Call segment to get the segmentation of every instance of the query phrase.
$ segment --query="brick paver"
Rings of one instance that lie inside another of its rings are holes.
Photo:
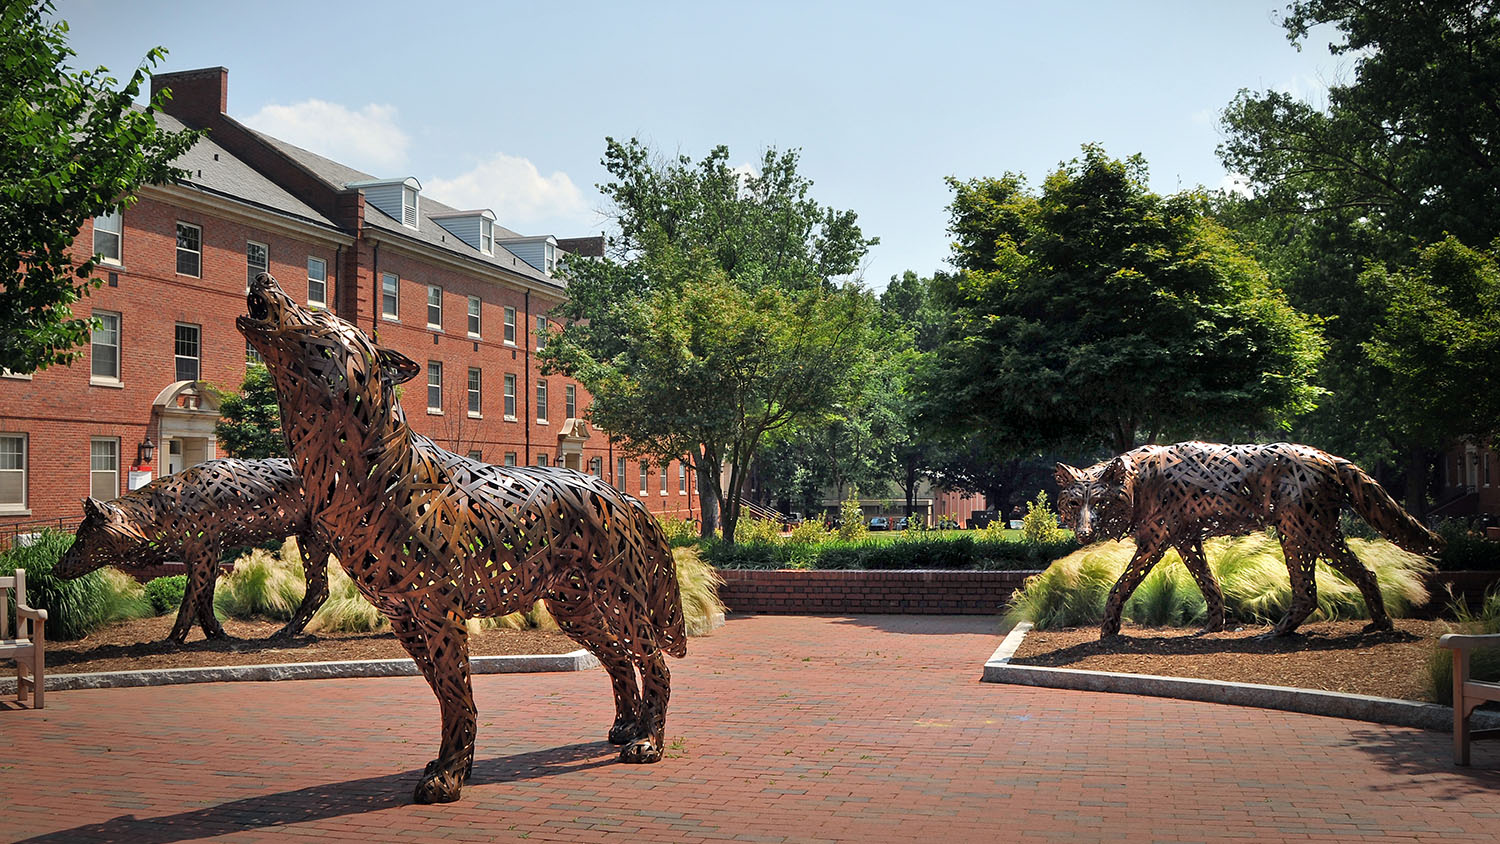
[[[227,841],[817,841],[1425,841],[1494,841],[1500,828],[1500,747],[1476,744],[1472,770],[1451,767],[1447,735],[1304,715],[1157,699],[979,684],[980,665],[1000,640],[992,618],[899,616],[736,618],[713,636],[692,641],[690,658],[674,662],[668,757],[655,766],[622,766],[602,738],[613,712],[603,672],[476,677],[481,729],[473,779],[456,805],[412,806],[409,792],[439,738],[436,703],[417,678],[302,681],[66,692],[49,696],[47,711],[0,710],[0,840],[166,842],[208,839]]]

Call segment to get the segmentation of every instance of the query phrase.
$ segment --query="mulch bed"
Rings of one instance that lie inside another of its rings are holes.
[[[208,641],[196,626],[182,646],[164,642],[174,620],[175,614],[112,624],[79,641],[48,641],[46,655],[47,671],[55,673],[88,673],[110,671],[309,662],[409,658],[391,632],[306,634],[286,640],[268,641],[268,637],[282,627],[280,623],[227,619],[222,622],[230,640]],[[532,630],[486,630],[470,636],[470,656],[526,654],[559,654],[577,650],[580,646],[561,633]]]
[[[1303,624],[1296,635],[1267,640],[1255,639],[1270,627],[1247,627],[1214,634],[1200,634],[1194,629],[1146,628],[1125,624],[1121,637],[1101,642],[1097,628],[1029,632],[1013,660],[1017,664],[1193,678],[1296,687],[1430,702],[1426,667],[1441,634],[1454,631],[1451,622],[1396,618],[1396,631],[1363,634],[1364,621],[1319,622]]]

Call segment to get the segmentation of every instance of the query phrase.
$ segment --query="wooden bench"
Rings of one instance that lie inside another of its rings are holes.
[[[1472,740],[1500,739],[1500,729],[1471,730],[1468,721],[1475,708],[1485,701],[1500,702],[1500,683],[1479,681],[1470,678],[1470,650],[1483,647],[1500,647],[1500,634],[1472,635],[1446,634],[1439,639],[1439,646],[1453,650],[1454,762],[1458,765],[1468,766],[1470,762],[1470,744]]]
[[[45,622],[47,618],[47,611],[34,609],[27,604],[24,569],[16,569],[14,576],[0,577],[0,658],[13,658],[17,665],[17,700],[25,704],[29,691],[34,709],[44,709]],[[10,630],[9,591],[13,591],[16,620],[16,630],[13,638]]]

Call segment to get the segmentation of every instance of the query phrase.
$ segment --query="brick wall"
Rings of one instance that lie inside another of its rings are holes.
[[[841,614],[864,613],[925,614],[996,614],[1008,603],[1012,594],[1032,572],[912,571],[808,571],[786,570],[724,570],[720,597],[732,612],[779,614]]]

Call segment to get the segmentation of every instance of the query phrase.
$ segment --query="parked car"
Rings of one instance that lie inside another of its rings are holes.
[[[785,528],[794,528],[803,523],[803,515],[800,513],[794,512],[787,515],[784,521]]]
[[[868,528],[871,531],[884,531],[889,529],[889,522],[887,518],[882,516],[876,516],[869,519]]]
[[[910,521],[909,517],[903,516],[896,520],[895,525],[893,529],[899,531],[904,531],[908,529],[910,525]]]

